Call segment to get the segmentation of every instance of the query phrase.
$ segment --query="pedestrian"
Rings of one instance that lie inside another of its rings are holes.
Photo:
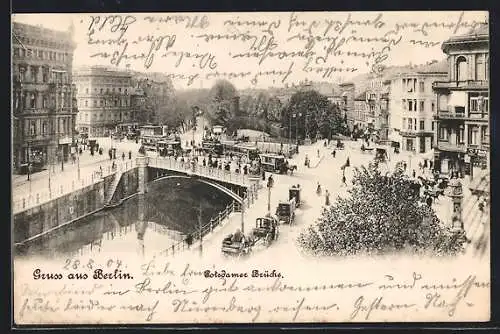
[[[405,172],[407,169],[407,163],[405,162],[403,162],[403,168]]]
[[[413,178],[417,177],[416,176],[416,171],[414,170],[413,169],[412,174]]]
[[[345,167],[349,167],[350,165],[350,161],[349,156],[346,161]]]
[[[125,154],[126,153],[122,152],[122,159],[124,162],[125,158]]]
[[[317,156],[319,159],[320,155],[320,152],[318,148],[317,152]]]
[[[206,167],[206,160],[207,159],[203,158],[202,163],[203,167]]]
[[[102,166],[99,166],[100,173],[101,177],[103,173]]]
[[[336,150],[334,149],[332,153],[332,154],[335,159],[336,155]]]
[[[330,195],[328,190],[325,190],[325,205],[328,206],[330,205]]]
[[[129,159],[130,161],[132,157],[132,153],[130,150],[128,154],[129,155]]]
[[[426,169],[428,166],[428,161],[429,160],[425,159],[424,160],[423,168]]]
[[[342,177],[342,185],[340,186],[347,186],[345,172]]]
[[[433,165],[433,161],[431,160],[429,160],[429,169],[431,169],[432,171]]]

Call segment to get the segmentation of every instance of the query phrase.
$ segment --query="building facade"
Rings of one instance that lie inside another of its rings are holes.
[[[77,120],[77,128],[80,133],[85,133],[92,137],[107,136],[119,124],[133,121],[133,113],[131,103],[131,73],[120,71],[116,71],[101,67],[95,67],[80,69],[74,73],[74,81],[78,91],[77,98],[78,102],[79,114]]]
[[[350,131],[353,131],[354,127],[356,123],[355,98],[356,98],[355,93],[355,84],[348,82],[339,85],[340,104],[343,114],[347,114],[347,125]]]
[[[391,104],[391,113],[394,113],[398,119],[394,122],[400,122],[400,126],[397,127],[401,136],[401,150],[423,154],[432,150],[435,130],[434,117],[436,110],[436,99],[433,90],[433,82],[445,79],[447,76],[447,66],[445,61],[438,62],[436,61],[423,65],[414,67],[393,77],[391,81],[391,95],[390,99],[396,102]]]
[[[71,151],[71,146],[74,142],[76,116],[78,112],[76,105],[76,87],[72,83],[72,77],[73,55],[76,45],[73,41],[73,26],[66,32],[46,29],[42,27],[13,22],[12,29],[12,65],[13,87],[12,95],[13,125],[13,161],[15,170],[26,169],[28,165],[37,168],[43,168],[48,165],[61,161],[67,161]]]
[[[461,175],[470,175],[473,170],[472,166],[487,168],[488,164],[489,140],[489,33],[487,25],[483,25],[465,35],[450,38],[442,44],[442,50],[447,55],[448,75],[447,80],[435,82],[433,86],[434,91],[437,96],[436,130],[435,141],[435,168],[444,175],[457,171]]]

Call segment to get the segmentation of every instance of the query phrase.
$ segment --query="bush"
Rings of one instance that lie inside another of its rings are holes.
[[[298,241],[301,248],[307,252],[318,255],[385,254],[403,252],[437,255],[450,255],[455,254],[463,250],[466,239],[464,233],[458,233],[442,223],[436,215],[432,208],[421,203],[413,182],[405,177],[400,170],[392,174],[382,175],[376,163],[368,168],[356,169],[353,181],[354,185],[347,198],[338,198],[332,206],[324,209],[317,223],[303,231],[299,236]]]

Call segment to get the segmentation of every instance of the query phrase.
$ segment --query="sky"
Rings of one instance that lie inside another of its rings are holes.
[[[227,78],[239,89],[254,87],[261,88],[296,83],[305,79],[315,81],[340,82],[369,71],[379,65],[392,65],[421,64],[431,60],[441,60],[446,57],[441,50],[442,42],[452,36],[467,33],[474,23],[488,21],[488,12],[459,12],[425,11],[421,12],[309,12],[213,13],[156,13],[122,14],[116,17],[106,17],[102,14],[13,14],[13,21],[42,26],[46,28],[65,31],[73,22],[75,29],[74,40],[77,44],[74,56],[74,67],[85,65],[99,65],[121,69],[129,68],[140,72],[160,72],[171,75],[175,88],[209,88],[217,78]],[[237,35],[233,40],[224,39],[205,41],[207,35]],[[238,77],[224,77],[223,73],[240,73]],[[142,54],[150,60],[131,58]],[[89,43],[89,38],[93,41],[109,41],[101,43]],[[116,55],[122,55],[117,67]]]

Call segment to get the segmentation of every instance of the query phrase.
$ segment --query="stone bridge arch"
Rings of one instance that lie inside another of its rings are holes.
[[[240,204],[243,203],[243,198],[233,191],[215,182],[207,180],[202,178],[185,175],[165,175],[167,176],[162,176],[158,178],[151,181],[153,183],[160,182],[158,181],[169,179],[188,179],[208,185],[224,193],[229,196],[233,199]]]

